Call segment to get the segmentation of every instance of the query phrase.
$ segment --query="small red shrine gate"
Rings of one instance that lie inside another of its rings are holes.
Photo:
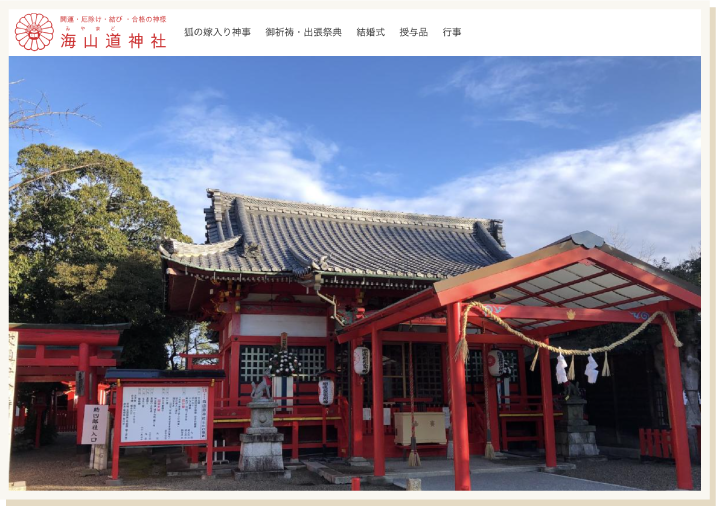
[[[16,385],[23,383],[40,383],[63,382],[71,387],[74,402],[68,403],[67,410],[58,410],[55,399],[50,401],[50,405],[40,405],[43,410],[49,408],[52,419],[62,423],[64,428],[76,427],[77,435],[77,445],[81,446],[84,408],[87,403],[99,403],[103,400],[105,387],[104,378],[108,368],[116,366],[122,348],[118,346],[121,333],[130,327],[130,324],[97,325],[65,324],[42,324],[10,323],[9,330],[18,332],[18,357],[16,375]],[[76,383],[79,377],[83,383],[78,390]],[[38,438],[35,446],[39,446]]]
[[[442,281],[346,327],[338,337],[340,343],[351,342],[352,350],[369,334],[372,352],[373,413],[381,413],[383,408],[383,342],[397,337],[386,329],[438,312],[447,313],[447,333],[438,337],[447,341],[450,378],[456,490],[470,490],[468,411],[464,362],[456,358],[462,330],[463,303],[479,300],[513,328],[536,340],[549,344],[550,337],[572,330],[612,323],[643,323],[656,311],[665,312],[675,329],[674,311],[701,307],[699,288],[609,246],[599,237],[588,231],[573,235],[532,253],[507,260]],[[667,322],[660,316],[654,323],[660,325],[664,347],[673,454],[676,461],[677,483],[680,489],[693,489],[682,390],[679,353]],[[548,350],[539,348],[542,394],[541,398],[546,462],[547,467],[556,467],[556,457],[550,359]],[[508,343],[526,344],[520,338],[508,333],[474,308],[468,315],[469,324],[485,329],[483,333],[465,335],[468,345],[476,347]],[[373,435],[374,475],[385,476],[385,431],[377,430]],[[362,431],[358,423],[363,400],[353,395],[354,410],[353,439],[354,455],[363,456]],[[485,388],[488,405],[496,407],[493,388]],[[497,428],[497,409],[490,409],[491,426]],[[360,377],[352,372],[353,391],[359,391]],[[497,430],[492,435],[494,448],[499,449]]]

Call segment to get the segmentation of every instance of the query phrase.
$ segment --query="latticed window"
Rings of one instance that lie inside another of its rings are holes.
[[[506,365],[511,369],[510,381],[519,386],[519,374],[520,370],[519,363],[519,356],[517,350],[503,350],[503,354],[505,358]]]
[[[273,352],[273,346],[243,345],[240,348],[240,380],[245,383],[258,382],[262,376],[264,371],[268,365],[269,360]]]
[[[484,379],[483,372],[482,351],[471,349],[469,353],[469,359],[465,371],[466,383],[471,384],[477,383],[482,384]]]
[[[301,365],[300,367],[299,380],[303,382],[318,382],[318,373],[325,370],[326,356],[325,347],[289,347],[288,350],[298,356],[298,360]]]
[[[415,397],[430,397],[433,403],[443,403],[443,382],[441,352],[441,345],[437,344],[413,344],[413,362],[415,385]]]
[[[336,382],[336,393],[344,396],[347,398],[349,394],[350,371],[352,370],[352,357],[350,353],[350,343],[346,343],[344,344],[336,344],[336,349],[335,353],[336,361],[336,371],[338,375]]]
[[[442,404],[443,400],[443,368],[440,344],[422,344],[414,343],[413,348],[413,362],[415,397],[430,397],[432,403]],[[391,399],[400,398],[405,399],[409,397],[409,342],[408,343],[383,345],[383,394],[385,403]],[[369,407],[372,401],[372,373],[364,378],[364,406]]]

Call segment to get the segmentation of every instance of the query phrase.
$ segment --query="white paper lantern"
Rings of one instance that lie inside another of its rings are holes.
[[[367,375],[370,371],[371,355],[369,349],[363,346],[355,348],[353,356],[353,361],[354,369],[356,373],[362,375]]]
[[[489,373],[494,377],[500,377],[507,373],[507,368],[506,363],[503,352],[501,350],[493,349],[488,353],[487,360],[487,364]]]
[[[333,380],[329,379],[323,379],[318,382],[318,395],[320,404],[324,406],[328,406],[332,404],[334,399],[334,384]]]

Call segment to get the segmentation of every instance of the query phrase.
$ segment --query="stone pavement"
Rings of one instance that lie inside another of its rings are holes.
[[[533,472],[488,473],[471,473],[471,485],[473,491],[618,491],[639,490],[636,489],[542,472]],[[454,475],[449,475],[421,477],[421,490],[426,491],[454,491]],[[406,479],[394,480],[395,485],[402,488],[406,488]]]
[[[443,458],[422,458],[420,467],[416,468],[409,467],[407,460],[397,459],[387,459],[386,464],[386,474],[384,478],[373,478],[373,467],[353,467],[330,460],[325,461],[304,460],[308,470],[318,474],[329,482],[335,484],[343,484],[350,483],[353,477],[360,477],[363,483],[380,482],[404,482],[408,478],[425,478],[446,477],[454,481],[454,461]],[[473,455],[470,459],[470,470],[473,475],[484,475],[507,474],[513,477],[517,474],[534,473],[545,469],[544,459],[533,459],[513,456],[494,460],[490,460]],[[557,469],[563,471],[575,469],[575,465],[571,463],[559,463]]]

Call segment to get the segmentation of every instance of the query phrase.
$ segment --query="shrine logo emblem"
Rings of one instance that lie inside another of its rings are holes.
[[[38,13],[31,13],[24,16],[16,23],[15,34],[16,39],[20,45],[27,50],[34,51],[42,50],[49,44],[53,37],[54,33],[53,25],[49,19],[42,14]]]

